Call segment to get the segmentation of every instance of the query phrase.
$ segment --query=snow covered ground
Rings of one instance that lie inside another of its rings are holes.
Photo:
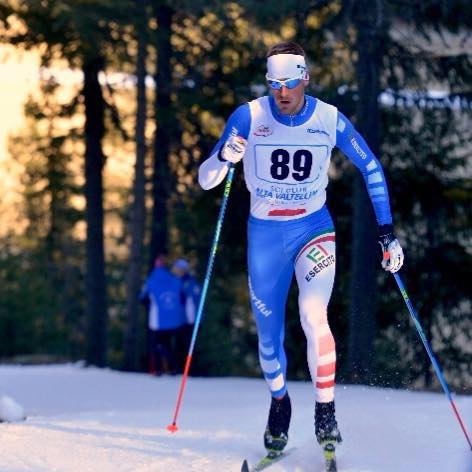
[[[153,377],[143,374],[122,373],[105,369],[83,368],[77,365],[31,366],[0,366],[0,395],[8,395],[24,407],[28,417],[25,422],[0,424],[0,472],[40,471],[121,472],[182,472],[239,471],[244,456],[252,463],[263,454],[262,436],[270,401],[263,380],[235,378],[189,378],[178,425],[181,429],[173,435],[165,429],[172,419],[180,377]],[[444,395],[341,385],[336,390],[338,418],[344,442],[338,453],[339,470],[345,472],[472,472],[472,454]],[[315,443],[312,422],[314,403],[312,384],[305,382],[291,382],[288,387],[292,398],[293,414],[289,445],[298,448],[292,455],[272,467],[272,471],[315,472],[323,470],[322,454]],[[472,396],[458,396],[456,402],[470,429],[472,421]]]

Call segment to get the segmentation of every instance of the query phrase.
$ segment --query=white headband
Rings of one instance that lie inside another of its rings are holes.
[[[267,71],[266,78],[278,79],[297,78],[303,75],[303,79],[308,79],[308,73],[305,59],[302,55],[288,54],[278,54],[269,57],[267,60]]]

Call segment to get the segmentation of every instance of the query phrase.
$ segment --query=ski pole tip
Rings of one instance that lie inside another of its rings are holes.
[[[176,424],[174,423],[173,423],[169,425],[168,424],[167,428],[170,432],[174,433],[178,431],[178,428]]]

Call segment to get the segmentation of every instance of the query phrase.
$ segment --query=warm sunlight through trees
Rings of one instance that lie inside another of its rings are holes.
[[[265,77],[266,49],[282,39],[300,42],[307,52],[311,78],[307,93],[333,104],[356,124],[385,166],[397,233],[405,246],[407,284],[451,384],[458,389],[470,389],[472,324],[469,282],[472,268],[470,251],[471,151],[471,28],[467,1],[406,2],[379,0],[373,10],[367,1],[326,0],[309,2],[208,1],[94,0],[3,0],[0,4],[0,174],[3,185],[0,201],[0,360],[14,361],[17,357],[46,355],[133,370],[146,369],[146,313],[138,301],[139,289],[156,254],[168,248],[171,259],[185,257],[202,280],[223,189],[203,192],[197,182],[197,169],[213,147],[231,113],[237,106],[267,93]],[[356,186],[355,168],[337,151],[331,162],[328,200],[336,225],[337,275],[329,315],[338,348],[339,380],[396,386],[438,387],[421,346],[410,328],[404,305],[391,280],[380,270],[373,222],[363,186]],[[193,373],[205,375],[259,375],[255,331],[249,304],[245,256],[248,195],[238,167],[210,290]],[[287,345],[290,379],[308,378],[295,288],[291,290],[287,308]]]

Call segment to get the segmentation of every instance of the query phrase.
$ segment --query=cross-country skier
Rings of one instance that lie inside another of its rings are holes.
[[[315,433],[319,444],[342,442],[335,415],[334,388],[336,354],[334,340],[327,319],[327,308],[332,291],[335,274],[335,233],[332,219],[326,205],[326,191],[331,152],[337,146],[359,170],[363,176],[379,228],[379,239],[383,252],[382,268],[391,272],[397,272],[403,264],[403,251],[393,231],[387,186],[381,164],[349,120],[333,106],[304,93],[310,79],[304,51],[297,43],[283,42],[272,47],[267,54],[267,84],[272,94],[241,105],[231,115],[221,137],[209,157],[199,168],[199,183],[205,189],[212,189],[224,180],[230,164],[243,160],[245,180],[251,196],[248,226],[248,282],[252,309],[257,327],[260,365],[272,396],[264,443],[268,450],[281,450],[286,446],[291,415],[291,405],[286,384],[286,357],[283,344],[286,299],[294,271],[299,289],[299,310],[301,322],[307,341],[307,357],[310,374],[316,390]]]

